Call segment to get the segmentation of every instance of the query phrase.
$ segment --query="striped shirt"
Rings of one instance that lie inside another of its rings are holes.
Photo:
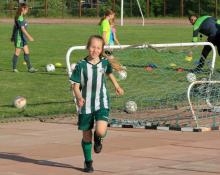
[[[106,83],[105,74],[109,74],[112,73],[112,69],[111,65],[107,59],[103,58],[100,59],[100,62],[94,65],[87,61],[87,57],[78,63],[70,78],[70,80],[74,82],[75,83],[79,83],[82,96],[85,100],[85,104],[84,105],[78,112],[81,114],[90,114],[102,108],[109,109],[109,96],[106,87]]]

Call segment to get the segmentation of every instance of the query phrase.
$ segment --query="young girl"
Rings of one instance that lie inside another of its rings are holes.
[[[92,159],[92,152],[91,154],[92,146],[92,131],[95,120],[96,124],[94,134],[94,153],[100,153],[102,148],[102,139],[106,136],[107,127],[109,116],[109,98],[108,93],[106,87],[106,82],[105,75],[107,75],[112,82],[115,88],[116,95],[123,95],[124,92],[122,88],[120,87],[112,73],[112,69],[111,65],[107,59],[102,56],[103,51],[105,43],[102,37],[97,35],[94,35],[89,38],[87,46],[88,56],[79,62],[76,67],[71,76],[70,80],[73,81],[72,88],[75,95],[78,107],[79,118],[78,119],[78,126],[79,130],[82,130],[83,134],[82,142],[81,143],[84,155],[85,160],[84,165],[84,172],[93,172]]]
[[[15,18],[15,22],[11,39],[12,42],[14,42],[15,48],[15,52],[12,59],[13,68],[13,72],[18,72],[17,68],[16,67],[18,58],[22,49],[23,49],[24,53],[24,59],[27,65],[28,71],[33,73],[37,71],[37,69],[33,68],[30,62],[29,53],[29,48],[27,44],[27,39],[30,41],[34,41],[34,40],[31,35],[27,32],[27,23],[24,19],[24,14],[25,16],[28,12],[28,6],[25,4],[21,4],[18,9]]]
[[[109,21],[113,19],[115,15],[115,13],[111,10],[107,10],[105,13],[104,17],[102,18],[101,19],[99,23],[100,26],[99,31],[100,34],[104,40],[105,44],[105,45],[109,45],[110,39],[111,29]]]
[[[116,34],[115,22],[115,18],[113,18],[109,21],[111,30],[110,37],[109,45],[116,45],[114,44],[120,45],[119,41]]]

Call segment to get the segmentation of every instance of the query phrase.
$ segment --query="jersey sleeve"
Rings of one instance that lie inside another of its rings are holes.
[[[198,42],[198,40],[199,28],[195,28],[194,26],[193,31],[193,35],[192,42]]]
[[[103,30],[101,31],[106,32],[109,30],[109,25],[107,20],[104,20],[102,26]]]
[[[25,22],[23,17],[21,16],[19,17],[17,23],[18,21],[18,26],[19,28],[24,27],[25,27]]]
[[[70,80],[72,83],[76,83],[80,84],[81,82],[81,69],[79,64],[77,64],[76,67],[72,73],[71,78],[70,76]]]
[[[111,74],[113,72],[111,64],[110,65],[109,61],[107,61],[107,65],[106,74]]]

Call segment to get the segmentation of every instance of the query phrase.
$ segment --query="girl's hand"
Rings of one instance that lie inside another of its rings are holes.
[[[77,98],[77,103],[79,108],[80,108],[84,105],[85,101],[83,98],[79,98],[78,100]]]
[[[31,37],[30,36],[29,41],[33,42],[35,40]]]
[[[120,87],[118,87],[114,90],[116,90],[116,94],[119,96],[124,94],[124,90]]]

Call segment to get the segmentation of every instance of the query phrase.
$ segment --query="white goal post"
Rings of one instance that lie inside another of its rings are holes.
[[[216,52],[215,47],[212,43],[208,42],[199,42],[195,43],[189,42],[191,43],[176,43],[158,44],[145,44],[138,46],[135,47],[137,48],[141,48],[139,49],[151,47],[158,48],[175,47],[199,46],[203,46],[207,45],[211,47],[213,52],[212,59],[211,67],[210,78],[211,80],[211,77],[214,71],[214,69],[216,58]],[[70,65],[70,57],[72,53],[73,52],[77,50],[85,50],[86,48],[86,46],[74,46],[69,48],[66,54],[66,58],[65,56],[66,61],[67,69],[69,77],[70,77],[72,73]],[[122,49],[133,46],[131,45],[115,45],[113,46],[105,46],[105,49]]]
[[[220,83],[219,81],[214,81],[212,80],[212,76],[214,72],[216,57],[216,52],[215,48],[213,44],[209,42],[201,42],[195,43],[189,42],[191,43],[177,43],[157,44],[144,44],[136,46],[129,45],[125,45],[117,46],[119,45],[111,46],[105,46],[105,49],[116,49],[118,50],[132,47],[133,48],[137,49],[152,48],[156,48],[154,49],[161,48],[168,48],[183,47],[187,47],[206,46],[210,46],[212,49],[212,61],[210,66],[210,70],[208,80],[200,81],[195,81],[189,84],[191,85],[188,86],[188,90],[185,91],[188,101],[189,107],[192,113],[192,118],[197,121],[197,117],[194,111],[192,104],[190,95],[192,87],[196,84],[201,84],[205,83],[207,84]],[[66,54],[66,61],[68,77],[71,77],[72,72],[71,68],[71,64],[70,57],[71,59],[71,54],[74,54],[74,51],[81,50],[86,50],[86,46],[74,46],[69,48]],[[206,104],[211,107],[216,108],[209,100],[205,102],[207,103]]]
[[[125,25],[124,24],[124,0],[121,0],[121,26]],[[145,24],[144,17],[139,1],[140,0],[136,0],[138,5],[139,11],[141,15],[142,19],[142,26],[146,25]]]

